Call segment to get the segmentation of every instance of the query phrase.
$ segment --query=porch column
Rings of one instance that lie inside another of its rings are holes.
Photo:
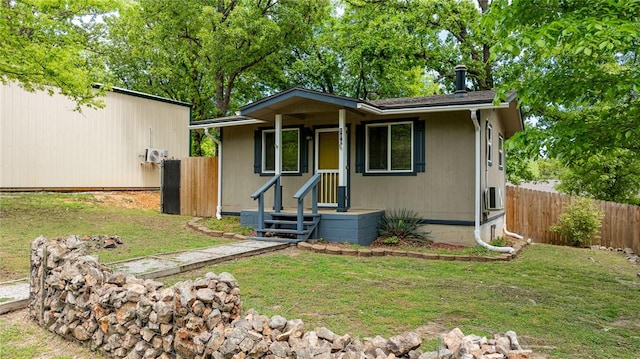
[[[348,151],[348,137],[346,125],[346,109],[339,109],[339,129],[338,133],[339,139],[339,170],[338,175],[337,202],[337,212],[347,212],[347,182],[348,170],[347,165],[348,161],[347,157]]]
[[[275,170],[275,176],[281,175],[282,171],[282,114],[276,114],[275,117]],[[275,186],[274,201],[274,211],[279,212],[282,208],[282,190],[281,181],[278,181]]]

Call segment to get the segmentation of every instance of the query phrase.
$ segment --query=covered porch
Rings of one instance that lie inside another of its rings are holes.
[[[334,209],[323,208],[318,210],[319,221],[317,226],[309,238],[313,240],[323,240],[328,242],[349,243],[366,246],[372,243],[377,237],[377,225],[380,218],[384,213],[384,210],[354,210],[346,212],[338,212]],[[259,216],[258,209],[247,209],[241,211],[241,225],[259,228]],[[293,208],[284,208],[279,214],[272,211],[268,211],[264,213],[264,218],[268,221],[272,221],[276,218],[288,217],[292,219],[297,219],[297,209]],[[273,241],[278,241],[278,237],[266,237]],[[307,214],[311,213],[311,208],[306,208],[305,213]],[[298,240],[293,238],[284,240],[288,242]]]

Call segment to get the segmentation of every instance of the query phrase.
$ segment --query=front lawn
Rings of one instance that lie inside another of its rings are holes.
[[[339,334],[347,333],[359,337],[380,335],[387,337],[409,330],[447,331],[459,326],[465,334],[490,335],[515,330],[523,345],[553,358],[640,358],[640,279],[635,275],[640,268],[629,265],[621,254],[609,252],[537,244],[526,248],[515,261],[494,263],[478,262],[433,261],[401,257],[368,257],[336,256],[295,250],[219,264],[188,275],[166,279],[165,283],[201,276],[208,271],[232,273],[239,281],[245,309],[253,308],[266,315],[280,314],[290,319],[302,318],[309,329],[324,325]],[[423,344],[424,348],[434,348],[438,343],[434,339]]]
[[[60,194],[49,193],[0,193],[0,281],[4,281],[21,278],[28,276],[30,243],[41,234],[49,238],[66,237],[70,235],[108,235],[119,236],[125,243],[115,248],[94,251],[104,263],[159,253],[212,246],[230,241],[208,237],[184,227],[191,217],[160,214],[159,207],[148,209],[127,208],[131,199],[122,199],[118,194],[86,193]],[[107,198],[118,198],[121,204],[115,204]],[[131,198],[137,196],[132,193]]]
[[[427,260],[404,257],[368,257],[336,256],[293,249],[225,263],[163,280],[166,284],[203,275],[207,271],[232,273],[239,281],[245,310],[253,308],[266,315],[282,315],[289,319],[302,318],[309,329],[323,325],[337,333],[361,337],[379,335],[387,337],[409,330],[420,330],[428,339],[421,350],[434,350],[437,334],[460,326],[465,334],[490,335],[514,329],[523,345],[551,358],[640,358],[640,278],[636,275],[640,268],[629,264],[620,253],[537,244],[525,248],[518,258],[509,262],[468,262]],[[0,279],[5,280],[28,276],[29,243],[41,233],[51,238],[70,234],[89,235],[104,234],[121,236],[125,243],[121,248],[97,251],[102,261],[107,262],[161,252],[217,245],[226,240],[211,238],[185,228],[185,223],[191,218],[159,214],[158,210],[130,209],[106,205],[91,194],[0,194]],[[0,352],[13,357],[31,357],[57,348],[42,348],[44,330],[11,316],[1,316],[0,321]],[[36,343],[24,349],[15,340],[17,335],[26,343]],[[76,354],[71,350],[56,356],[71,357]]]

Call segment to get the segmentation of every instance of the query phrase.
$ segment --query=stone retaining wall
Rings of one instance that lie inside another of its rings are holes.
[[[325,327],[306,332],[303,322],[299,319],[289,320],[277,315],[270,318],[251,310],[241,317],[242,305],[237,281],[228,273],[215,274],[209,273],[203,278],[178,283],[168,288],[163,288],[162,283],[128,276],[121,272],[113,272],[94,257],[86,255],[83,240],[75,235],[65,239],[51,240],[41,237],[33,241],[31,255],[31,272],[30,313],[42,326],[66,338],[83,343],[112,357],[121,358],[210,358],[221,359],[270,358],[327,359],[331,358],[352,359],[365,359],[494,358],[525,359],[530,357],[532,351],[522,350],[513,331],[492,339],[463,335],[459,329],[455,329],[443,336],[444,347],[438,352],[424,352],[419,351],[421,341],[417,333],[407,333],[386,339],[379,336],[360,340],[346,335],[337,335]]]

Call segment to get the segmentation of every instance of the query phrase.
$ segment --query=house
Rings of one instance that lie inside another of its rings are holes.
[[[464,88],[466,67],[457,66],[457,89],[455,94],[367,101],[295,88],[265,98],[242,107],[238,115],[193,123],[189,128],[219,129],[221,150],[221,195],[218,206],[221,214],[240,215],[243,224],[254,226],[259,236],[293,234],[298,241],[310,237],[336,242],[348,242],[366,245],[375,240],[377,221],[386,210],[409,209],[417,212],[435,241],[474,246],[480,239],[485,242],[503,233],[505,214],[502,198],[505,192],[505,164],[504,141],[524,128],[514,91],[505,100],[494,104],[495,91],[467,92]]]
[[[166,158],[180,158],[188,156],[190,142],[187,129],[190,121],[190,104],[119,88],[107,91],[104,99],[105,107],[101,109],[83,108],[81,112],[74,111],[75,103],[61,95],[50,95],[45,91],[27,92],[14,83],[0,85],[0,191],[61,190],[156,190],[160,188],[161,159]]]

